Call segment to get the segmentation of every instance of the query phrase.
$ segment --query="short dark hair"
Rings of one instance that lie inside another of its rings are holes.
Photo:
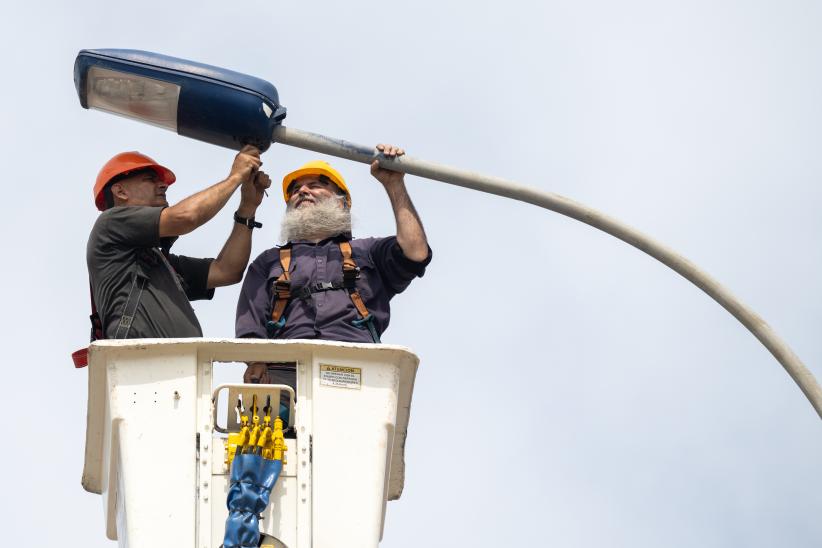
[[[114,199],[111,187],[116,183],[124,179],[147,172],[157,175],[157,171],[150,167],[145,167],[122,173],[112,177],[103,189],[103,194],[105,205],[105,210],[115,206]]]
[[[108,209],[114,206],[114,200],[111,188],[113,184],[114,180],[112,180],[104,186],[103,191],[103,196],[105,205],[105,209]]]

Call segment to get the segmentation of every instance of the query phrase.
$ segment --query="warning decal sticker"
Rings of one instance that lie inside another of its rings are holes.
[[[361,368],[340,366],[325,364],[320,364],[320,384],[330,386],[345,388],[361,389]]]

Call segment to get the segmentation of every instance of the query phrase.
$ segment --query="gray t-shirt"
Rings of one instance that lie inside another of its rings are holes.
[[[106,337],[114,337],[136,275],[147,279],[134,320],[128,332],[128,338],[155,338],[200,337],[203,332],[188,300],[211,299],[215,290],[207,288],[208,270],[213,259],[198,259],[169,254],[168,250],[175,239],[159,237],[159,220],[162,207],[129,206],[111,208],[100,214],[91,232],[87,246],[87,263],[93,295]]]

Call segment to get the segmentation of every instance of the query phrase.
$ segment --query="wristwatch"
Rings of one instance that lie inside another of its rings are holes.
[[[234,221],[239,224],[245,225],[247,227],[251,230],[254,228],[260,228],[263,226],[262,223],[255,221],[255,217],[245,218],[239,216],[238,212],[235,211],[234,216]]]

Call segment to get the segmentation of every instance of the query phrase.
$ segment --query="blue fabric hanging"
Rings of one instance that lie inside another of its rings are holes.
[[[268,506],[271,492],[282,470],[282,461],[263,459],[260,455],[248,454],[237,454],[232,463],[229,492],[227,498],[228,515],[223,544],[224,548],[257,548],[260,536],[259,525],[259,516]]]

